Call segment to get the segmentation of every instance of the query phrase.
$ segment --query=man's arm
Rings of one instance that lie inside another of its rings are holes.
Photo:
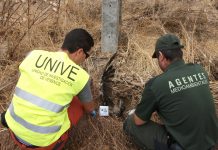
[[[90,87],[91,82],[90,78],[80,93],[77,95],[80,101],[84,107],[85,111],[89,113],[93,111],[94,111],[95,107],[95,103],[94,103],[92,94],[91,89],[91,85]]]
[[[95,109],[95,105],[93,100],[89,102],[82,102],[82,104],[84,107],[85,111],[89,113],[93,111]]]
[[[156,109],[157,108],[155,95],[154,94],[151,88],[152,84],[154,80],[154,79],[155,78],[151,79],[145,84],[145,86],[140,103],[136,106],[136,109],[134,113],[132,118],[135,124],[138,125],[142,125],[149,121],[152,114]]]

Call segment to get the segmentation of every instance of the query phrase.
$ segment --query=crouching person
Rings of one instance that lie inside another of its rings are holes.
[[[84,29],[74,29],[67,34],[64,40],[61,51],[52,52],[41,50],[34,50],[30,53],[28,55],[19,66],[20,76],[17,84],[15,90],[12,101],[6,112],[1,114],[1,120],[2,124],[9,129],[11,136],[19,147],[22,149],[49,150],[53,149],[58,150],[62,149],[68,138],[68,131],[71,127],[76,125],[85,112],[95,115],[94,104],[90,87],[90,75],[83,69],[79,65],[89,57],[89,53],[94,44],[92,36]]]
[[[208,76],[205,70],[199,64],[185,64],[182,58],[183,54],[181,48],[183,48],[177,36],[170,34],[165,34],[157,40],[154,53],[152,58],[157,58],[159,66],[163,72],[162,74],[153,78],[146,83],[140,103],[136,107],[135,112],[128,116],[124,123],[123,129],[141,149],[150,150],[211,150],[215,145],[218,139],[218,120],[216,115],[214,101],[209,86]],[[161,125],[150,120],[152,113],[156,111],[158,113],[164,125]]]

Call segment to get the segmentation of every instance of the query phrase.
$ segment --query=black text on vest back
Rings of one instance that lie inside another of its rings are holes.
[[[66,66],[64,62],[56,60],[51,59],[53,58],[45,57],[44,59],[40,57],[42,57],[42,55],[40,55],[37,60],[35,64],[36,67],[38,68],[42,68],[47,71],[55,73],[57,72],[58,73],[61,75],[65,75],[63,74],[67,73],[67,78],[73,81],[75,81],[74,76],[77,75],[76,71],[80,69],[75,66],[71,65]]]

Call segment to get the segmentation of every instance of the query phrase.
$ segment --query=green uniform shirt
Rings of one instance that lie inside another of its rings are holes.
[[[218,120],[216,116],[214,103],[212,95],[210,91],[209,86],[208,76],[204,69],[200,65],[196,64],[185,64],[183,60],[179,60],[171,64],[164,73],[152,79],[146,83],[142,97],[141,102],[137,105],[136,110],[136,115],[143,120],[146,121],[150,120],[151,114],[155,111],[157,111],[166,127],[167,130],[182,147],[186,150],[205,150],[209,149],[213,145],[215,145],[215,143],[218,138]]]

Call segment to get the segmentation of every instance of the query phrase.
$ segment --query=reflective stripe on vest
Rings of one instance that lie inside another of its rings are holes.
[[[18,87],[17,88],[16,86],[15,91],[16,96],[17,96],[31,103],[43,108],[47,110],[49,110],[53,112],[57,112],[55,113],[61,112],[64,108],[68,106],[69,105],[63,106],[56,104],[44,99],[30,93],[23,90]]]
[[[34,125],[21,118],[15,114],[13,104],[12,102],[9,107],[9,110],[10,114],[15,121],[22,125],[26,128],[32,131],[44,134],[54,133],[60,130],[61,126],[49,126],[43,127],[45,126],[40,126]]]

